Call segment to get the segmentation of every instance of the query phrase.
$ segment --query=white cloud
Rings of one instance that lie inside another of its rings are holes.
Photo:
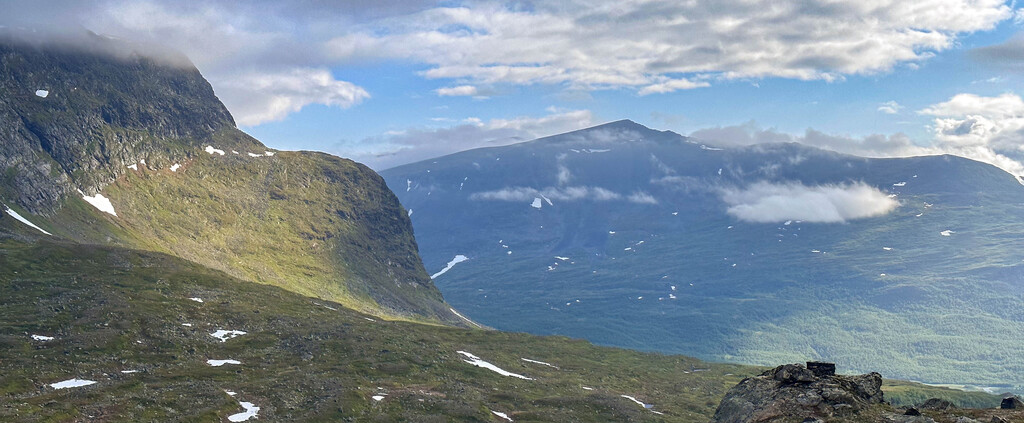
[[[958,34],[990,29],[1014,14],[1003,0],[930,0],[910,2],[901,0],[806,2],[723,0],[713,2],[576,0],[532,3],[527,7],[483,1],[448,7],[438,7],[391,19],[369,23],[331,40],[327,46],[338,59],[392,58],[407,59],[429,65],[423,76],[487,84],[560,84],[575,88],[592,89],[631,87],[643,95],[707,86],[708,82],[693,78],[745,78],[776,77],[800,79],[837,80],[849,75],[885,72],[900,64],[912,65],[954,45]]]
[[[1016,175],[1024,175],[1024,166],[1018,161],[1024,154],[1024,99],[1014,94],[1008,93],[993,97],[987,97],[966,93],[954,95],[949,101],[932,105],[920,111],[920,114],[934,116],[932,129],[935,135],[937,147],[970,158],[976,158],[996,165]]]
[[[659,204],[656,198],[645,192],[639,191],[631,194],[627,197],[628,201],[639,204]]]
[[[336,80],[327,69],[297,68],[277,73],[259,73],[255,72],[233,76],[229,79],[221,81],[215,80],[218,94],[235,117],[239,126],[252,126],[267,122],[280,120],[310,104],[317,104],[347,108],[371,97],[364,89],[349,82]]]
[[[450,87],[446,87],[440,88],[435,91],[438,96],[478,96],[478,91],[477,87],[470,85],[459,85],[461,86]]]
[[[774,129],[763,129],[753,122],[732,126],[706,128],[690,133],[691,137],[713,145],[728,147],[793,142],[843,153],[866,157],[902,157],[951,154],[991,164],[1015,175],[1024,175],[1024,148],[1024,100],[1014,94],[1006,94],[996,97],[981,97],[969,94],[959,94],[948,101],[931,106],[917,113],[936,116],[932,128],[935,138],[921,141],[928,144],[918,144],[902,133],[888,135],[874,134],[859,138],[827,134],[810,128],[802,135],[795,135],[779,132]]]
[[[898,114],[901,109],[903,109],[902,105],[895,101],[888,101],[881,104],[877,109],[877,111],[888,114]]]
[[[764,0],[679,1],[671,0],[575,0],[520,3],[483,0],[440,4],[432,1],[306,2],[249,1],[163,2],[142,0],[105,0],[86,7],[74,2],[21,2],[5,11],[0,20],[68,28],[77,22],[92,30],[134,40],[159,42],[187,54],[212,82],[233,113],[252,98],[274,98],[279,104],[241,120],[256,122],[280,118],[312,98],[302,89],[294,99],[288,92],[261,93],[238,84],[228,91],[220,85],[251,74],[276,75],[304,69],[327,69],[370,60],[392,60],[422,68],[423,78],[452,80],[454,85],[436,90],[436,94],[481,96],[481,86],[547,84],[561,86],[574,93],[597,89],[626,88],[645,95],[702,87],[724,79],[777,77],[807,80],[842,80],[845,76],[885,72],[902,65],[909,67],[955,45],[959,35],[989,29],[1020,14],[1002,0],[847,0],[784,2]],[[311,96],[315,99],[334,98],[331,93]],[[321,89],[337,90],[329,84]]]
[[[687,79],[669,79],[664,82],[648,85],[642,88],[637,93],[642,96],[645,95],[654,94],[667,93],[679,90],[685,90],[710,86],[710,84],[706,82],[694,82]]]
[[[778,184],[766,182],[759,182],[742,189],[735,188],[722,190],[721,198],[728,205],[727,213],[737,218],[745,221],[766,223],[799,220],[807,222],[840,223],[850,220],[885,215],[899,206],[898,202],[879,190],[863,183],[836,185],[807,186],[797,183]]]
[[[565,110],[549,109],[550,114],[546,116],[483,120],[478,118],[463,118],[463,124],[441,128],[412,128],[394,133],[353,142],[342,142],[331,152],[359,161],[379,171],[404,164],[475,148],[501,146],[585,128],[593,125],[593,117],[589,110]]]
[[[539,189],[524,187],[511,187],[498,190],[479,192],[472,194],[469,199],[474,200],[511,201],[513,202],[528,201],[542,195],[552,200],[573,201],[589,200],[594,201],[604,201],[621,200],[623,196],[607,189],[599,187],[576,186],[568,187],[550,187]]]

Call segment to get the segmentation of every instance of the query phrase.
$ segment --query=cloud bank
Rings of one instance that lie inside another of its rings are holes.
[[[547,115],[539,117],[518,117],[510,119],[494,119],[485,121],[469,117],[456,126],[437,128],[414,128],[356,141],[346,141],[339,144],[329,152],[361,162],[376,170],[382,170],[405,164],[475,148],[502,146],[593,126],[594,122],[591,112],[587,110],[562,110],[550,108]]]
[[[468,0],[449,2],[410,0],[281,2],[272,0],[183,2],[127,0],[20,2],[4,0],[0,24],[62,29],[79,25],[97,32],[135,40],[162,43],[187,54],[205,74],[239,121],[249,126],[277,120],[311,103],[343,107],[357,103],[357,87],[338,88],[350,82],[339,81],[293,90],[239,82],[243,79],[273,78],[308,70],[322,70],[359,63],[392,61],[415,66],[420,77],[451,82],[434,93],[443,96],[480,96],[481,86],[550,84],[576,91],[625,88],[643,96],[710,86],[724,80],[773,77],[806,80],[841,80],[847,76],[886,72],[902,65],[911,66],[955,45],[959,35],[990,29],[1015,15],[1004,0],[879,0],[868,2],[850,0],[783,2],[764,0],[677,1],[673,0],[582,0],[515,2]],[[983,58],[1007,57],[996,48],[977,52]]]
[[[471,200],[505,201],[512,202],[527,202],[542,196],[553,201],[627,201],[639,204],[658,204],[657,200],[652,196],[644,192],[635,192],[629,195],[623,195],[601,187],[579,186],[570,186],[568,187],[548,187],[541,189],[526,187],[510,187],[497,190],[473,193],[470,197]]]
[[[930,128],[934,136],[923,145],[915,143],[904,134],[883,135],[877,134],[859,138],[831,135],[810,128],[802,135],[793,135],[759,127],[755,122],[749,122],[739,125],[708,128],[695,131],[689,136],[717,146],[745,146],[770,143],[793,142],[843,153],[867,157],[903,157],[929,155],[951,154],[991,164],[1015,175],[1024,175],[1024,100],[1019,95],[1011,93],[990,97],[961,92],[944,102],[934,104],[918,111],[918,115],[934,117]],[[899,111],[893,102],[884,104],[878,111],[889,113],[884,107],[892,107],[894,113]]]
[[[889,213],[899,206],[898,202],[877,189],[862,183],[839,185],[806,186],[798,183],[788,183],[778,184],[766,182],[759,182],[742,189],[737,188],[721,190],[721,199],[728,205],[727,213],[743,221],[762,223],[779,222],[790,220],[825,223],[841,223],[849,220],[880,216]]]

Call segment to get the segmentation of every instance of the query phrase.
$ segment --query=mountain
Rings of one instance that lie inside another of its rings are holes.
[[[706,359],[768,365],[812,359],[840,363],[852,372],[870,372],[937,383],[971,384],[1001,391],[1024,385],[1024,344],[1016,334],[1024,323],[1022,247],[1024,188],[1014,177],[990,165],[954,156],[875,159],[844,155],[790,143],[722,149],[668,131],[656,131],[627,120],[505,147],[476,149],[380,172],[410,213],[424,262],[448,300],[470,318],[499,329],[581,337],[599,344],[690,355]]]
[[[107,245],[172,254],[248,281],[279,286],[300,294],[336,301],[353,309],[385,317],[469,325],[448,307],[422,267],[408,217],[379,175],[361,164],[320,153],[274,151],[236,128],[232,117],[196,68],[183,57],[165,53],[156,58],[143,46],[92,34],[61,42],[30,39],[13,29],[0,35],[0,88],[5,94],[0,100],[0,153],[0,202],[54,237],[82,243]],[[0,230],[38,237],[41,233],[4,214]]]

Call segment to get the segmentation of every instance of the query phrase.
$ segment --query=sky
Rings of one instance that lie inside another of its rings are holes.
[[[726,146],[774,142],[796,142],[871,158],[950,153],[991,163],[1019,176],[1024,171],[1024,5],[998,0],[636,0],[484,1],[354,0],[250,1],[0,1],[0,25],[50,31],[87,30],[134,41],[161,44],[186,54],[205,76],[242,129],[277,150],[320,150],[362,162],[378,170],[472,148],[510,144],[623,119]]]

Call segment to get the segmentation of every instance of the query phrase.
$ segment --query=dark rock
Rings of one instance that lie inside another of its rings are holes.
[[[800,364],[787,364],[767,371],[758,376],[747,378],[729,390],[716,411],[713,421],[719,423],[733,423],[809,420],[854,416],[872,405],[882,403],[881,376],[877,373],[855,376],[828,375],[821,378]]]
[[[918,405],[917,408],[925,410],[932,410],[941,411],[958,408],[949,401],[937,398],[931,398]]]
[[[808,361],[807,364],[807,369],[811,371],[815,376],[822,377],[835,375],[836,367],[834,363],[822,362],[812,362]]]
[[[1007,420],[1004,419],[998,416],[992,416],[990,423],[1007,423]]]
[[[905,411],[904,415],[911,416],[917,416],[921,415],[920,411],[916,408],[912,407],[910,408],[909,408]]]
[[[1001,409],[1024,409],[1024,403],[1020,399],[1015,396],[1011,396],[1013,397],[1008,397],[1003,399],[1000,406]]]

